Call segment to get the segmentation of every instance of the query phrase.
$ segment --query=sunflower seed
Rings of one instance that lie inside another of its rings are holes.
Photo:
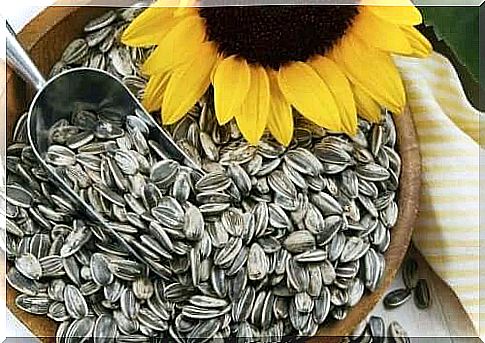
[[[267,275],[269,267],[267,258],[265,253],[263,249],[258,243],[253,243],[250,248],[247,263],[248,276],[250,280],[259,280],[263,279]]]
[[[309,281],[309,277],[308,270],[300,265],[293,259],[288,259],[286,265],[286,269],[287,275],[288,285],[294,288],[298,292],[303,292],[308,289]]]
[[[96,31],[105,27],[109,25],[115,21],[116,17],[116,12],[111,10],[105,13],[101,16],[91,20],[84,26],[84,30],[85,32],[89,32]]]
[[[74,341],[84,342],[89,340],[92,335],[95,323],[94,317],[88,316],[83,318],[72,321],[68,328],[66,330],[64,337],[65,341],[69,342]]]
[[[58,255],[51,254],[53,255],[46,256],[39,259],[39,263],[41,267],[42,271],[42,276],[45,277],[56,277],[64,275],[65,273],[61,257]]]
[[[363,280],[365,285],[370,291],[374,291],[378,286],[383,274],[385,266],[385,261],[383,257],[379,254],[371,247],[364,256],[364,275]]]
[[[181,313],[185,316],[192,319],[205,320],[220,317],[231,310],[231,306],[227,306],[226,308],[222,309],[212,309],[202,308],[195,306],[191,305],[187,305],[183,307],[183,308]]]
[[[72,318],[79,319],[85,317],[88,313],[89,308],[87,303],[85,299],[78,288],[72,285],[66,285],[64,289],[64,297],[66,309],[69,314]]]
[[[26,253],[28,254],[23,254],[16,258],[15,263],[17,270],[29,279],[38,280],[42,277],[42,268],[40,263],[38,259],[34,255]]]
[[[403,281],[405,285],[408,289],[413,289],[416,287],[418,280],[418,266],[417,261],[411,258],[408,258],[404,263],[402,269],[402,275]]]
[[[248,280],[247,273],[245,270],[241,270],[232,277],[228,277],[227,279],[228,295],[230,299],[234,301],[234,300],[239,299],[243,292],[246,287]]]
[[[68,314],[64,305],[62,302],[54,302],[49,305],[49,307],[47,315],[48,317],[55,321],[60,322],[66,321],[70,319],[70,315]]]
[[[140,306],[136,299],[134,292],[132,290],[127,288],[122,292],[120,300],[120,307],[123,314],[128,318],[132,320],[135,319],[139,310]]]
[[[296,308],[294,303],[291,303],[289,307],[289,316],[291,323],[294,328],[295,329],[299,331],[303,329],[307,324],[308,321],[311,320],[311,315],[312,314],[299,312]]]
[[[324,192],[316,193],[310,196],[310,201],[321,210],[323,215],[326,216],[334,214],[341,214],[343,211],[342,206],[330,195]]]
[[[123,47],[113,47],[108,53],[109,58],[111,59],[111,63],[117,73],[123,76],[128,76],[132,74],[133,66],[129,53],[128,49]]]
[[[160,318],[153,312],[149,309],[142,306],[138,312],[137,318],[140,323],[140,324],[145,326],[151,329],[151,330],[160,331],[166,331],[168,328],[168,324]]]
[[[141,277],[134,281],[132,285],[133,291],[136,297],[141,300],[145,300],[149,299],[152,295],[154,291],[154,288],[152,283],[149,278],[143,277]]]
[[[369,248],[370,244],[365,242],[363,239],[356,237],[351,237],[346,240],[345,245],[343,249],[339,260],[343,263],[357,260],[365,254]]]
[[[32,194],[24,188],[19,185],[7,185],[6,190],[6,198],[9,203],[15,206],[18,206],[24,208],[29,208],[32,204],[33,199],[32,198]]]
[[[292,253],[302,253],[309,250],[313,250],[315,247],[315,239],[313,235],[309,231],[305,230],[299,230],[301,231],[296,231],[288,235],[288,236],[283,243],[286,249]]]
[[[391,337],[394,343],[408,343],[410,342],[410,338],[409,338],[407,333],[404,329],[397,321],[394,321],[389,324],[388,332],[388,336]]]
[[[80,276],[80,270],[79,266],[77,262],[73,256],[71,256],[66,258],[62,258],[62,262],[64,267],[64,269],[67,275],[71,280],[73,282],[77,285],[81,285]]]
[[[409,300],[411,296],[411,291],[408,289],[401,288],[403,289],[397,289],[388,293],[384,298],[383,303],[385,307],[390,308],[395,308],[400,306]]]
[[[248,319],[251,313],[255,299],[256,294],[254,288],[250,286],[245,289],[242,296],[239,299],[237,303],[233,305],[232,313],[232,317],[235,322],[239,322],[244,321]]]
[[[273,191],[277,193],[290,198],[294,198],[297,193],[296,189],[294,185],[287,177],[282,171],[277,170],[268,175],[268,184]]]
[[[380,212],[380,216],[381,220],[385,227],[390,228],[391,228],[396,224],[398,216],[398,207],[397,205],[393,200],[384,210]]]
[[[44,315],[48,314],[51,301],[48,297],[40,295],[36,296],[32,296],[24,294],[22,294],[16,297],[15,302],[16,306],[25,311],[32,314],[40,315]]]
[[[185,218],[184,222],[183,231],[187,239],[196,241],[201,239],[204,228],[204,219],[200,210],[196,207],[192,205],[187,204],[185,211]]]
[[[47,290],[48,292],[49,297],[53,300],[63,302],[64,300],[64,289],[66,284],[65,283],[62,279],[55,279],[50,282]]]
[[[71,256],[81,249],[83,245],[87,243],[91,238],[92,230],[84,224],[80,224],[74,227],[74,228],[66,238],[60,252],[61,257],[67,257]]]
[[[211,319],[203,322],[201,322],[196,326],[195,326],[187,336],[188,338],[187,342],[192,342],[201,340],[206,341],[211,339],[218,332],[221,325],[221,321],[217,319]]]
[[[90,262],[91,274],[94,282],[101,286],[105,286],[111,283],[114,279],[109,267],[109,262],[107,258],[103,255],[99,253],[96,253],[91,256]]]
[[[248,259],[248,255],[249,253],[248,248],[244,247],[243,246],[237,255],[234,259],[233,263],[231,265],[224,273],[228,276],[233,276],[235,275],[245,266]]]
[[[92,47],[96,46],[106,39],[107,37],[113,33],[113,28],[109,26],[96,31],[90,33],[86,36],[87,46]]]
[[[113,318],[115,321],[120,332],[126,335],[131,335],[138,331],[139,329],[139,322],[136,320],[131,320],[123,314],[123,312],[119,310],[115,310],[114,312],[113,310]]]
[[[117,335],[117,330],[118,330],[116,322],[112,315],[102,314],[96,320],[93,330],[93,334],[94,342],[98,343],[99,342],[115,342]]]
[[[431,297],[427,282],[425,279],[419,279],[414,290],[414,299],[416,306],[420,309],[426,309],[430,307],[431,303]]]
[[[382,343],[384,341],[385,337],[385,325],[383,319],[380,317],[375,316],[371,316],[369,320],[368,325],[370,329],[370,333],[372,337],[374,342]]]
[[[366,164],[362,164],[357,166],[356,171],[359,176],[363,179],[367,181],[372,181],[374,182],[379,181],[383,181],[387,180],[390,176],[389,171],[377,164],[373,163]]]
[[[318,249],[314,249],[316,250],[307,251],[294,256],[295,261],[299,262],[300,263],[317,263],[322,262],[327,259],[328,255],[326,251],[324,250]]]
[[[223,248],[216,253],[214,261],[216,265],[222,266],[226,265],[231,262],[234,258],[238,254],[242,247],[242,238],[232,237],[228,242]]]
[[[11,267],[7,273],[6,278],[10,286],[11,286],[18,291],[27,295],[34,296],[41,292],[41,285],[36,280],[32,280],[27,278],[20,273],[15,267]]]
[[[88,46],[86,40],[82,38],[79,38],[72,41],[66,48],[63,53],[61,57],[62,61],[68,64],[81,64],[83,60],[87,54],[88,50]]]

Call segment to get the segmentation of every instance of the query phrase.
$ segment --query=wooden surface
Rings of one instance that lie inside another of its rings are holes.
[[[396,116],[396,124],[398,131],[398,142],[402,159],[401,189],[398,200],[399,210],[399,217],[396,225],[392,232],[391,244],[385,256],[386,260],[386,267],[385,276],[380,286],[376,292],[364,296],[361,302],[350,311],[346,319],[328,326],[318,332],[318,337],[312,338],[311,341],[337,342],[340,336],[348,335],[361,320],[365,318],[379,300],[392,281],[400,265],[409,245],[419,205],[420,183],[420,158],[415,129],[409,112]],[[62,52],[69,42],[82,34],[82,28],[87,21],[103,12],[105,8],[95,7],[49,7],[26,26],[19,34],[19,40],[28,51],[43,73],[47,74],[53,63],[58,60]],[[14,74],[7,70],[7,139],[11,138],[12,129],[16,120],[27,108],[32,94]],[[17,309],[14,302],[17,292],[8,286],[7,291],[7,306],[36,336],[47,342],[52,341],[55,334],[56,323],[42,316],[31,315]]]

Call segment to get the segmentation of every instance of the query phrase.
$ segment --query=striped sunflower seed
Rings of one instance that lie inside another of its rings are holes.
[[[414,299],[416,306],[420,309],[426,309],[430,307],[431,303],[431,294],[428,285],[427,281],[424,279],[419,279],[414,290]]]

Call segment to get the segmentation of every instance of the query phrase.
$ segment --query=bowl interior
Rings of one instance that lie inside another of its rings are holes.
[[[392,237],[390,246],[385,255],[386,263],[385,275],[379,288],[372,294],[366,293],[358,305],[354,307],[343,321],[333,323],[320,330],[314,340],[320,340],[325,336],[327,341],[338,341],[339,337],[349,335],[355,326],[366,317],[391,283],[404,257],[411,239],[412,230],[418,209],[420,185],[420,158],[415,129],[410,115],[407,108],[404,113],[395,116],[398,138],[398,145],[402,160],[402,173],[400,177],[400,190],[398,195],[399,215],[396,226],[392,230]],[[49,7],[26,26],[19,34],[19,39],[36,63],[43,74],[47,75],[53,64],[58,60],[66,46],[75,38],[82,36],[83,28],[87,21],[105,12],[108,8],[86,6],[84,7]],[[7,143],[11,140],[13,128],[18,117],[27,110],[33,93],[10,69],[7,73]],[[52,341],[58,324],[45,317],[32,315],[17,309],[14,302],[17,292],[8,285],[7,290],[7,306],[35,335],[45,341]]]

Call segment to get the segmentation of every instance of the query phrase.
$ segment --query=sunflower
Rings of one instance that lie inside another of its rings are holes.
[[[419,57],[427,57],[433,47],[414,27],[422,22],[421,14],[409,0],[399,0],[399,6],[367,6],[363,0],[358,5],[292,6],[278,6],[210,7],[202,0],[199,7],[179,7],[176,0],[159,0],[140,14],[123,33],[122,42],[130,46],[143,47],[156,46],[144,64],[141,71],[149,76],[143,103],[149,111],[161,110],[163,124],[173,124],[182,118],[212,85],[216,118],[221,126],[234,118],[243,136],[253,145],[258,142],[266,128],[281,144],[288,145],[292,139],[294,110],[316,124],[334,132],[342,132],[352,136],[357,130],[357,114],[372,122],[379,122],[382,106],[395,113],[400,113],[405,105],[405,90],[399,74],[391,58],[392,54]]]

